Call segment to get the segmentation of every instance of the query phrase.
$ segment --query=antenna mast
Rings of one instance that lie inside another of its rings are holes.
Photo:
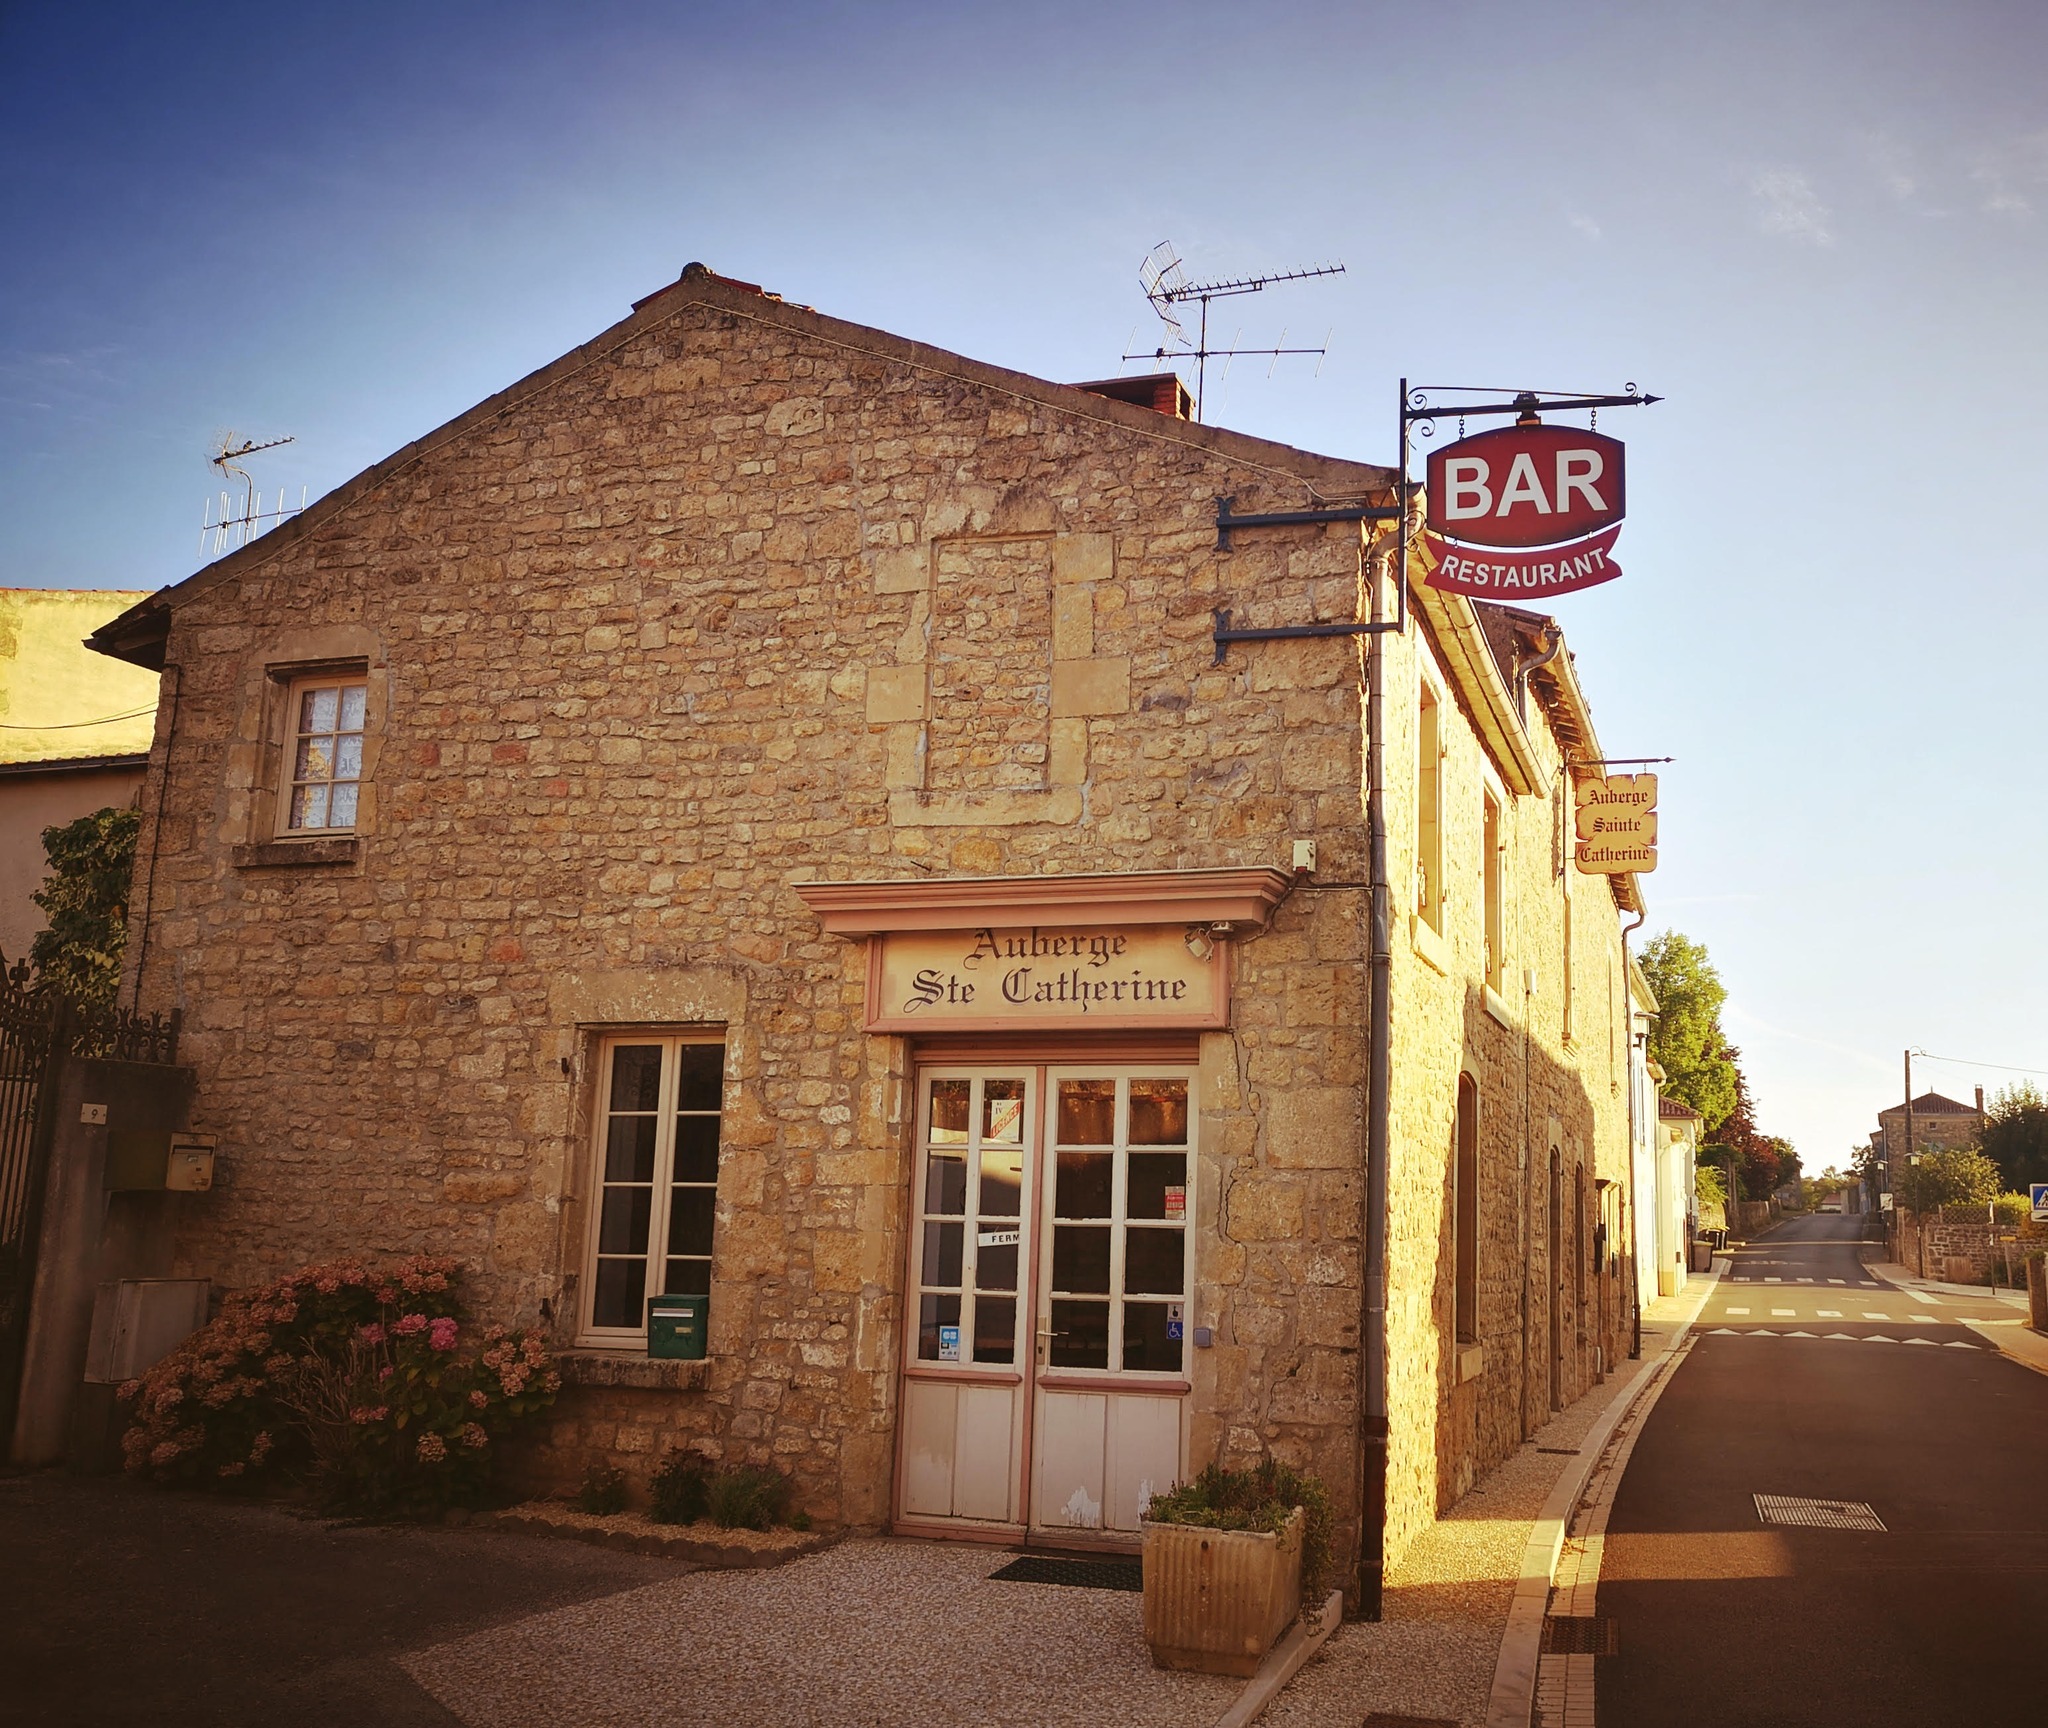
[[[209,463],[221,472],[223,479],[236,478],[243,483],[243,496],[238,502],[225,490],[218,495],[218,516],[214,499],[207,501],[199,538],[200,555],[208,556],[207,540],[212,537],[211,557],[216,557],[249,543],[266,529],[305,510],[307,489],[303,485],[297,506],[287,506],[285,490],[280,487],[275,508],[266,511],[249,472],[239,465],[241,457],[294,442],[290,436],[259,442],[243,438],[231,431],[216,434]]]
[[[1123,360],[1155,359],[1163,362],[1193,358],[1196,362],[1195,419],[1201,422],[1207,358],[1250,354],[1269,355],[1326,354],[1326,348],[1209,348],[1206,340],[1210,300],[1258,292],[1271,284],[1346,273],[1342,262],[1242,278],[1195,283],[1187,280],[1182,263],[1170,242],[1161,241],[1142,261],[1139,275],[1147,297],[1165,327],[1168,339],[1151,353],[1126,353]],[[1192,346],[1175,308],[1193,301],[1200,305],[1198,332]]]

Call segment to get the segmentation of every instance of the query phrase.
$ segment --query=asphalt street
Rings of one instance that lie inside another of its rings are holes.
[[[1733,1265],[1695,1324],[1691,1346],[1645,1423],[1614,1500],[1602,1558],[1597,1611],[1617,1622],[1618,1653],[1597,1659],[1597,1720],[1602,1728],[1740,1724],[1750,1728],[1978,1724],[2042,1720],[2041,1646],[2048,1633],[2048,1378],[2004,1358],[1958,1321],[2014,1318],[2014,1309],[1987,1300],[1899,1290],[1874,1280],[1858,1263],[1859,1218],[1823,1216],[1792,1221],[1732,1255]],[[1784,1510],[1839,1526],[1867,1507],[1882,1529],[1768,1523],[1757,1495],[1827,1503]]]

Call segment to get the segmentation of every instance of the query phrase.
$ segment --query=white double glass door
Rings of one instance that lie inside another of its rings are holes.
[[[921,1070],[897,1500],[899,1518],[1067,1534],[1135,1535],[1147,1501],[1185,1473],[1187,1299],[1191,1280],[1192,1074],[1183,1069],[1015,1068]]]

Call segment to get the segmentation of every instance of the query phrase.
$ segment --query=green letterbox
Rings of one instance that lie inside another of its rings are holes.
[[[659,1295],[648,1300],[648,1353],[650,1357],[696,1360],[705,1358],[707,1351],[708,1296],[703,1294]]]

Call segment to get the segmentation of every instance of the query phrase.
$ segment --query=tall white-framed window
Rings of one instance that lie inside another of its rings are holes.
[[[1426,678],[1421,682],[1417,712],[1417,747],[1415,801],[1416,837],[1416,914],[1435,931],[1442,934],[1444,898],[1441,803],[1443,754],[1440,698]]]
[[[590,1344],[632,1344],[645,1339],[648,1297],[710,1291],[724,1077],[724,1038],[715,1032],[674,1035],[620,1034],[602,1041],[590,1193],[590,1217],[580,1334]]]
[[[352,832],[356,827],[364,761],[364,742],[367,719],[367,680],[365,676],[324,674],[293,679],[287,690],[282,782],[277,803],[280,835],[307,835]]]

